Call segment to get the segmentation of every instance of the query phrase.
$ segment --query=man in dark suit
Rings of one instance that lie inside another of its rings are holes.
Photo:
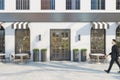
[[[112,39],[112,45],[113,43],[111,54],[110,52],[107,56],[106,54],[106,57],[110,55],[111,55],[111,59],[110,64],[108,70],[103,70],[108,73],[109,73],[111,69],[114,62],[116,62],[120,70],[120,64],[118,60],[119,53],[118,48],[116,44],[116,40],[114,39]],[[120,73],[120,71],[117,72]]]

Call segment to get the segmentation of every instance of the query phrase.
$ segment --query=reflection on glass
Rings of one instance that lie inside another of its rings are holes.
[[[105,29],[91,29],[91,53],[105,53]]]
[[[116,35],[117,45],[120,53],[120,26],[118,26],[118,28],[116,30]]]
[[[94,10],[104,10],[105,8],[105,0],[91,0],[91,9]]]
[[[22,52],[23,53],[31,51],[30,50],[30,33],[29,29],[16,29],[15,32],[15,53],[21,53]]]
[[[80,9],[80,0],[66,0],[66,9],[69,10],[75,10]]]
[[[4,39],[5,35],[5,31],[3,27],[1,25],[0,30],[0,52],[4,53],[5,51],[5,45],[4,47],[5,41],[5,37]]]
[[[50,32],[51,36],[51,51],[50,56],[51,60],[70,60],[70,53],[66,53],[69,52],[70,49],[70,45],[69,41],[70,43],[69,39],[70,41],[69,36],[70,38],[69,33],[70,35],[69,30],[51,30],[51,34]],[[52,35],[54,34],[57,36]],[[64,51],[67,50],[69,51]],[[66,55],[67,54],[69,55]]]
[[[43,10],[47,9],[50,10],[54,10],[55,8],[55,0],[41,0],[41,9]]]
[[[116,9],[120,9],[120,0],[116,0]]]
[[[4,1],[6,0],[0,0],[0,10],[4,10],[4,5],[5,7]]]
[[[29,10],[30,2],[29,0],[16,0],[16,9],[19,10]]]

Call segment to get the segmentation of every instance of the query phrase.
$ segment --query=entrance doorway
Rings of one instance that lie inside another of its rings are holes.
[[[60,61],[64,60],[69,61],[71,57],[70,46],[70,30],[68,29],[51,29],[50,32],[50,60],[59,61]]]

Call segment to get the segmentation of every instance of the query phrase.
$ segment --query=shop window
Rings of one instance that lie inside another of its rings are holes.
[[[5,31],[3,27],[1,25],[0,30],[0,53],[4,53],[5,51]]]
[[[116,30],[116,35],[117,45],[120,53],[120,26],[118,26]]]
[[[30,49],[30,33],[29,29],[16,29],[15,32],[15,51],[16,55],[18,53],[29,53]]]
[[[105,53],[105,29],[93,29],[92,27],[91,32],[91,53]]]

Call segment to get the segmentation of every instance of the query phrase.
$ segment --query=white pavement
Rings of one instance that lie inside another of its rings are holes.
[[[117,72],[119,69],[116,64],[114,64],[112,70],[111,69],[111,73],[108,74],[103,71],[103,70],[108,68],[108,64],[92,64],[85,62],[84,63],[80,62],[79,63],[75,62],[60,61],[56,61],[54,62],[31,62],[26,64],[22,64],[6,63],[0,63],[0,80],[120,80],[120,73],[117,73]]]

